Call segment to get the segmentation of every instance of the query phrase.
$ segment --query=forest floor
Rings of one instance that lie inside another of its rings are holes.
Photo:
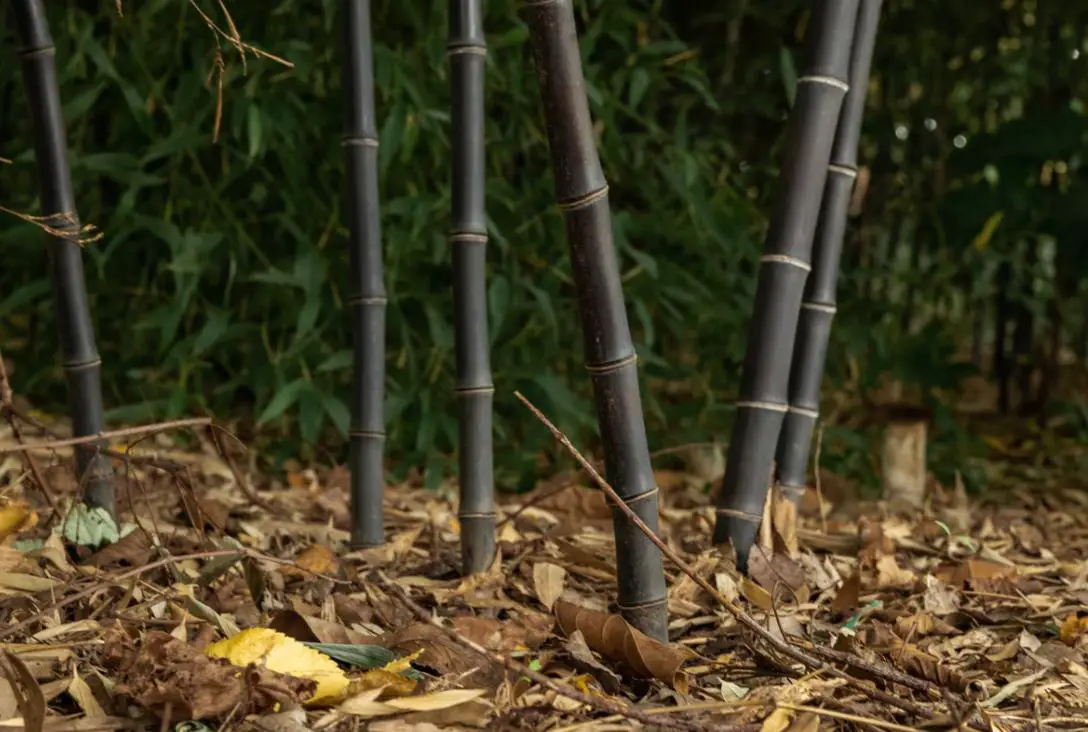
[[[387,545],[354,552],[348,548],[347,470],[295,466],[280,480],[258,473],[255,459],[238,448],[222,458],[204,421],[194,420],[183,430],[129,434],[111,447],[132,457],[118,466],[122,530],[72,506],[77,491],[70,446],[20,450],[9,426],[0,427],[0,726],[55,732],[107,729],[432,731],[437,729],[614,730],[630,728],[770,732],[939,729],[1088,730],[1088,489],[1073,457],[1082,448],[1053,438],[1045,471],[1009,457],[1002,484],[978,499],[932,480],[927,505],[910,516],[896,515],[881,503],[842,498],[836,506],[807,495],[801,517],[776,510],[746,578],[736,572],[732,559],[709,545],[713,514],[706,478],[661,469],[663,539],[684,567],[667,558],[671,642],[664,645],[639,634],[614,614],[615,563],[607,499],[582,472],[553,475],[530,494],[503,497],[499,521],[499,557],[489,572],[462,579],[453,487],[430,492],[412,484],[390,486],[386,501]],[[65,423],[37,415],[56,436],[65,434]],[[22,439],[39,444],[53,438],[28,428]]]

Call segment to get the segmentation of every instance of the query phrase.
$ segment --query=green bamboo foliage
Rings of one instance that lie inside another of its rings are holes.
[[[737,405],[737,411],[713,536],[716,544],[734,543],[738,569],[746,572],[749,554],[756,537],[770,481],[777,442],[788,404],[790,365],[801,304],[836,126],[848,86],[846,80],[859,0],[821,0],[815,4],[806,43],[806,66],[798,83],[785,146],[778,193],[760,267],[753,320],[750,327]]]
[[[583,330],[587,366],[592,379],[608,479],[625,502],[657,533],[658,529],[658,493],[649,458],[637,374],[637,357],[631,340],[611,228],[608,188],[596,149],[580,58],[574,15],[570,0],[529,0],[525,7],[541,92],[558,203],[563,212]],[[623,617],[652,638],[667,639],[666,591],[660,551],[622,512],[613,509],[618,568],[618,603]]]
[[[384,542],[383,517],[384,474],[383,467],[384,440],[385,325],[386,299],[383,276],[378,176],[378,142],[375,109],[370,10],[370,0],[342,0],[343,47],[342,83],[346,98],[346,133],[342,141],[345,152],[348,189],[346,209],[350,234],[351,304],[354,311],[354,392],[350,441],[352,544],[356,546],[374,546]]]
[[[849,71],[849,89],[840,113],[813,251],[813,267],[806,283],[791,366],[789,404],[779,439],[776,460],[778,482],[783,494],[796,503],[803,494],[813,432],[818,417],[820,388],[824,370],[829,336],[836,309],[836,287],[848,210],[857,172],[857,151],[882,0],[860,0]]]
[[[81,229],[76,210],[68,161],[66,136],[55,66],[55,50],[42,0],[16,0],[13,4],[17,32],[21,45],[20,54],[33,124],[35,155],[39,176],[41,203],[47,226],[46,245],[50,264],[53,296],[64,369],[68,380],[69,402],[75,436],[93,435],[103,430],[103,405],[100,378],[101,361],[97,348],[86,294],[81,246],[78,242]],[[116,513],[112,465],[96,448],[106,446],[103,442],[76,448],[76,463],[87,504]]]
[[[493,492],[492,405],[494,391],[490,366],[486,285],[486,247],[488,238],[485,206],[484,91],[486,49],[480,0],[450,0],[449,44],[452,102],[452,215],[450,235],[452,249],[456,355],[459,410],[459,476],[460,484],[459,517],[461,532],[463,573],[469,574],[488,570],[495,556],[495,514]]]

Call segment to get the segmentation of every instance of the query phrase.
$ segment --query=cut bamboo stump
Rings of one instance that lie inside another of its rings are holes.
[[[893,509],[915,510],[921,508],[925,502],[927,469],[926,450],[928,435],[929,411],[913,405],[897,404],[885,406],[887,415],[881,452],[883,497]]]

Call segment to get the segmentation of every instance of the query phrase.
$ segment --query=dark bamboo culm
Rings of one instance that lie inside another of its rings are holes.
[[[350,443],[352,546],[375,546],[383,543],[384,446],[385,330],[386,295],[384,287],[379,209],[377,128],[375,114],[370,8],[370,0],[343,0],[341,7],[343,30],[343,49],[342,84],[345,96],[346,132],[342,142],[345,151],[348,196],[345,203],[350,234],[351,305],[354,311],[354,392]]]
[[[836,286],[849,206],[857,173],[857,151],[864,111],[871,62],[882,0],[860,0],[848,77],[849,88],[839,116],[813,249],[812,270],[807,279],[793,353],[789,386],[789,409],[784,418],[776,455],[777,480],[783,495],[796,503],[803,495],[814,428],[819,415],[819,399],[830,332],[836,309]]]
[[[757,534],[770,481],[778,437],[788,405],[789,373],[800,309],[835,131],[847,86],[846,80],[859,0],[821,0],[815,3],[806,42],[806,67],[798,81],[794,105],[789,121],[777,195],[761,262],[753,317],[750,326],[734,424],[714,533],[715,544],[733,543],[739,571],[747,571],[748,557]]]
[[[563,212],[583,330],[586,361],[592,379],[607,476],[619,495],[649,527],[658,532],[658,493],[650,462],[639,392],[636,356],[631,339],[611,229],[608,188],[595,146],[571,0],[529,0],[525,8],[539,80],[558,202]],[[652,637],[663,640],[667,637],[666,591],[660,552],[618,509],[612,509],[617,556],[620,611],[629,622]]]
[[[48,226],[46,242],[63,364],[68,381],[69,404],[75,436],[93,435],[103,430],[103,407],[100,377],[101,360],[96,345],[85,287],[81,246],[77,242],[81,227],[77,216],[68,162],[66,136],[54,58],[55,51],[42,0],[15,0],[13,4],[17,31],[21,44],[20,54],[32,118],[35,154],[39,178],[42,211]],[[106,447],[105,442],[76,448],[76,462],[86,504],[116,513],[112,465],[95,447]]]
[[[493,492],[492,413],[494,389],[490,369],[486,290],[486,260],[487,230],[485,200],[484,97],[486,49],[480,0],[450,0],[449,40],[452,104],[452,216],[450,234],[453,263],[453,290],[455,314],[455,336],[459,414],[459,519],[461,526],[462,567],[465,575],[488,570],[495,557],[495,514]]]

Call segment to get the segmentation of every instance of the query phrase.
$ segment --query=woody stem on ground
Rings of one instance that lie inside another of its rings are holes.
[[[824,669],[832,675],[841,678],[873,698],[895,706],[916,715],[928,718],[933,716],[933,712],[921,705],[880,692],[837,668],[828,666],[813,655],[772,634],[735,603],[726,598],[704,579],[698,576],[694,569],[660,539],[620,500],[616,492],[569,440],[541,411],[519,392],[514,395],[529,409],[587,472],[614,505],[619,507],[638,528],[645,533],[664,555],[701,588],[708,593],[743,625],[780,653],[812,669]],[[860,658],[849,657],[849,664],[881,678],[919,691],[940,693],[942,689],[931,682],[871,663]]]

